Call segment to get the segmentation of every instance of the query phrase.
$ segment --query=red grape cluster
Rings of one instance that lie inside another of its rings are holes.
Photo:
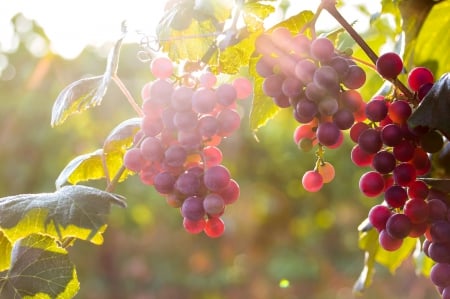
[[[294,140],[301,150],[310,151],[315,145],[319,144],[318,157],[315,169],[305,173],[302,180],[302,184],[307,191],[314,192],[320,190],[323,184],[331,181],[334,176],[334,169],[331,164],[323,160],[322,147],[335,148],[341,144],[343,139],[342,130],[348,130],[358,120],[362,120],[364,109],[362,97],[356,89],[360,88],[364,83],[366,78],[365,72],[348,56],[337,51],[329,39],[321,37],[312,40],[303,34],[292,35],[288,29],[279,26],[271,32],[262,34],[256,41],[256,50],[261,56],[256,65],[256,70],[263,79],[263,92],[272,98],[275,104],[282,108],[291,108],[295,119],[300,123],[294,134]]]
[[[158,57],[151,62],[151,70],[156,79],[143,87],[142,92],[143,103],[142,108],[144,114],[141,125],[141,130],[136,134],[134,146],[125,153],[124,163],[127,168],[139,174],[143,184],[151,185],[161,194],[165,196],[169,205],[180,209],[183,217],[183,227],[190,233],[199,233],[203,231],[210,237],[219,237],[224,231],[224,222],[220,217],[224,212],[225,206],[236,201],[239,195],[239,185],[232,179],[229,170],[222,164],[222,154],[218,146],[222,139],[231,135],[240,125],[240,116],[236,110],[236,100],[248,98],[252,89],[250,82],[243,78],[235,79],[232,84],[225,83],[216,87],[217,76],[209,72],[204,72],[197,76],[190,74],[172,80],[174,70],[172,61],[164,57]]]
[[[359,182],[359,188],[367,197],[375,197],[384,193],[384,202],[373,207],[369,212],[368,220],[379,233],[379,243],[385,250],[394,251],[401,247],[404,238],[425,236],[423,249],[426,255],[436,262],[431,271],[431,280],[439,289],[444,299],[450,299],[450,198],[445,194],[429,188],[420,177],[426,175],[431,169],[430,153],[437,153],[444,146],[444,137],[438,132],[425,127],[412,129],[408,128],[407,121],[414,108],[406,99],[392,99],[382,96],[376,96],[366,104],[365,111],[368,122],[356,122],[350,130],[350,137],[356,143],[351,153],[351,159],[357,166],[370,166],[372,170],[362,175]],[[417,67],[408,73],[408,85],[420,102],[432,86],[434,81],[433,75],[427,68]],[[386,53],[378,59],[376,66],[380,75],[387,79],[395,79],[403,69],[402,59],[396,53]]]

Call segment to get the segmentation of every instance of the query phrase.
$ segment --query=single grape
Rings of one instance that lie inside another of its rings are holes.
[[[368,216],[369,222],[380,232],[386,228],[386,223],[392,214],[392,213],[388,207],[383,205],[376,205],[370,209]]]
[[[419,223],[424,222],[428,219],[429,215],[429,208],[427,203],[422,199],[415,198],[417,199],[410,199],[405,203],[404,208],[404,214],[408,216],[412,223]]]
[[[216,117],[215,117],[211,115],[202,115],[198,121],[197,128],[200,134],[205,138],[210,138],[217,134],[217,133],[219,127],[219,123]]]
[[[195,234],[201,233],[204,230],[206,222],[205,219],[201,218],[200,220],[195,221],[185,217],[184,219],[183,217],[183,226],[188,233]]]
[[[393,154],[390,152],[383,150],[378,152],[374,155],[372,162],[372,166],[374,169],[382,174],[387,174],[391,172],[392,172],[396,165],[396,160]]]
[[[165,162],[170,166],[173,167],[179,167],[183,165],[187,157],[187,153],[185,149],[180,145],[176,144],[169,146],[166,150],[164,154],[165,158]]]
[[[394,122],[398,124],[404,124],[411,114],[412,110],[410,106],[407,101],[401,100],[397,100],[390,104],[388,108],[388,114],[390,118]]]
[[[449,221],[445,219],[443,220],[439,220],[432,222],[430,228],[430,232],[432,239],[433,242],[450,243],[450,222],[447,222]]]
[[[223,137],[229,136],[230,135],[240,127],[240,125],[241,119],[239,114],[236,110],[227,108],[225,108],[217,115],[218,125],[217,134]]]
[[[388,146],[395,146],[401,142],[403,138],[403,132],[401,128],[396,124],[388,124],[381,129],[381,139],[384,144]]]
[[[232,84],[236,91],[236,98],[240,100],[248,98],[252,93],[253,92],[253,88],[252,84],[248,79],[241,77],[235,79]]]
[[[450,263],[437,263],[431,268],[430,277],[432,281],[436,286],[445,288],[450,286]]]
[[[428,83],[432,84],[434,81],[434,77],[432,73],[428,68],[422,67],[415,67],[409,72],[408,77],[408,84],[413,91],[419,91],[420,87]]]
[[[323,178],[322,176],[319,172],[312,170],[305,172],[302,178],[302,184],[306,191],[311,192],[316,192],[320,190],[322,188],[323,184]]]
[[[203,207],[207,215],[211,217],[218,217],[222,215],[224,211],[225,207],[225,202],[223,198],[219,194],[215,193],[210,193],[204,198],[203,203]]]
[[[174,186],[177,191],[187,196],[189,196],[199,194],[201,186],[201,183],[199,178],[193,173],[187,172],[185,172],[178,176]]]
[[[407,199],[408,199],[406,190],[401,186],[397,185],[394,185],[387,188],[386,188],[384,196],[385,201],[390,207],[395,208],[399,208],[403,207]]]
[[[322,61],[326,61],[331,59],[334,55],[334,46],[332,42],[329,39],[325,38],[318,38],[314,40],[313,40],[311,44],[311,55],[316,59]]]
[[[205,212],[203,206],[203,198],[196,196],[190,196],[185,199],[181,207],[181,213],[183,217],[187,218],[192,221],[198,221],[204,217],[205,216]]]
[[[412,199],[420,199],[425,200],[429,194],[429,190],[427,185],[421,180],[417,180],[409,184],[407,192],[408,192],[408,197]]]
[[[169,81],[165,79],[158,79],[154,81],[153,82],[150,87],[150,98],[153,102],[154,103],[162,107],[163,107],[167,106],[170,102],[171,97],[174,90],[174,86],[173,86],[172,82]]]
[[[368,153],[375,153],[379,151],[383,145],[380,134],[380,131],[376,130],[377,129],[368,128],[361,133],[358,139],[358,143],[362,150],[366,151]]]
[[[357,89],[363,86],[366,80],[366,75],[363,69],[360,67],[356,65],[351,65],[349,68],[347,73],[342,82],[344,86],[350,89]]]
[[[230,173],[226,167],[222,165],[218,165],[210,167],[206,170],[203,179],[205,185],[210,191],[215,192],[219,192],[223,189],[227,187],[229,183],[231,178]]]
[[[161,162],[164,156],[164,148],[161,142],[158,138],[154,137],[146,137],[142,142],[140,145],[140,150],[143,158],[144,157],[147,161],[154,162]]]
[[[345,130],[350,129],[353,125],[355,121],[353,114],[350,110],[346,109],[339,109],[333,116],[333,122],[337,125],[340,130]]]
[[[141,125],[141,129],[145,134],[147,136],[152,136],[152,137],[156,136],[162,132],[164,125],[161,118],[155,118],[147,116],[142,117]]]
[[[387,116],[388,108],[385,101],[384,100],[372,99],[372,100],[368,102],[365,108],[365,112],[367,116],[368,119],[374,122],[378,122],[382,120]]]
[[[205,88],[211,88],[215,85],[217,81],[217,77],[212,73],[208,71],[204,71],[200,76],[199,79],[200,86],[204,87]]]
[[[432,242],[429,247],[428,250],[429,256],[434,262],[439,263],[450,263],[450,245],[446,243]]]
[[[393,172],[393,176],[396,183],[401,186],[407,186],[411,183],[416,180],[416,171],[413,165],[409,163],[401,163],[394,168]]]
[[[151,71],[154,76],[161,79],[165,79],[170,77],[173,73],[173,66],[172,62],[169,58],[161,56],[162,57],[157,57],[152,60],[150,66]]]
[[[306,85],[307,84],[311,82],[312,82],[314,76],[315,70],[316,72],[317,67],[314,62],[308,59],[304,59],[297,62],[294,70],[296,78],[297,78]]]
[[[361,133],[368,129],[369,129],[369,125],[367,123],[361,122],[357,122],[351,127],[350,132],[350,138],[351,138],[353,142],[357,143],[360,135],[361,135]]]
[[[208,168],[212,166],[214,166],[219,165],[222,161],[223,156],[221,151],[218,147],[214,146],[208,146],[204,148],[203,148],[202,152],[203,154],[204,162]]]
[[[397,54],[393,52],[389,52],[382,55],[377,59],[376,63],[376,67],[379,74],[383,77],[389,79],[393,79],[397,77],[401,72],[403,69],[403,63],[401,57]]]
[[[174,89],[174,90],[171,97],[171,105],[175,110],[179,111],[190,110],[192,106],[192,97],[194,93],[194,89],[191,88],[183,85],[181,85]]]
[[[383,178],[381,174],[375,171],[371,171],[362,175],[359,181],[359,188],[363,194],[369,197],[375,197],[379,195],[383,192],[385,185],[384,179]]]
[[[328,183],[332,181],[334,179],[335,175],[335,170],[332,164],[328,162],[324,162],[322,163],[324,164],[320,163],[317,170],[322,177],[323,179],[323,183]]]
[[[316,69],[313,78],[314,83],[318,85],[320,87],[326,90],[331,94],[335,94],[339,92],[339,79],[338,75],[334,69],[330,66],[325,65]]]
[[[187,110],[185,111],[179,111],[174,114],[173,118],[173,122],[178,131],[188,131],[192,130],[196,128],[198,124],[198,114],[191,110]]]
[[[318,109],[319,113],[323,116],[332,116],[338,111],[339,107],[338,101],[335,98],[327,96],[320,101],[318,105]]]
[[[127,150],[124,155],[124,166],[128,169],[135,172],[140,172],[145,165],[145,160],[141,153],[140,149],[138,148],[132,148],[128,150]]]
[[[212,112],[217,102],[217,95],[215,91],[213,89],[201,87],[194,91],[194,92],[192,96],[192,107],[195,112],[204,114]]]
[[[415,151],[415,147],[410,141],[406,140],[403,140],[393,147],[393,154],[398,161],[405,162],[410,161],[414,156]]]
[[[383,249],[387,250],[388,251],[395,251],[400,248],[403,243],[403,239],[394,238],[388,234],[386,230],[382,230],[379,234],[379,243]]]
[[[154,178],[154,187],[159,193],[164,194],[168,194],[172,192],[173,192],[176,179],[174,175],[167,171],[165,171],[158,173]]]
[[[334,123],[330,122],[323,122],[325,123],[320,123],[318,127],[316,132],[318,141],[323,145],[328,146],[330,146],[334,144],[338,141],[340,132],[339,128]]]
[[[354,112],[358,111],[361,106],[365,103],[361,95],[358,91],[354,90],[347,90],[345,91],[340,93],[340,101],[342,105],[351,111]]]
[[[303,87],[303,83],[298,79],[294,77],[288,77],[284,79],[284,80],[281,87],[282,92],[286,97],[287,98],[291,97],[292,98],[299,96],[302,92]],[[288,107],[291,105],[287,106]]]
[[[389,235],[394,238],[398,239],[402,239],[408,236],[410,232],[411,228],[412,225],[410,220],[409,217],[404,214],[398,213],[394,214],[392,214],[389,218],[386,223],[386,230]]]
[[[215,238],[219,237],[224,233],[225,229],[225,225],[223,221],[220,217],[210,217],[206,220],[206,224],[204,230],[204,231],[207,236],[211,238]]]
[[[441,200],[436,198],[431,198],[433,199],[428,200],[429,215],[429,221],[445,220],[447,217],[448,210],[447,206],[444,201]]]
[[[223,199],[226,205],[232,204],[233,203],[239,198],[240,192],[240,188],[238,184],[234,179],[230,179],[230,181],[228,185],[218,193]]]
[[[232,84],[228,84],[224,83],[226,84],[221,84],[216,90],[217,99],[218,103],[224,106],[230,106],[235,103],[235,102],[237,98],[237,92],[235,88]]]
[[[368,153],[361,149],[360,145],[356,145],[352,148],[351,153],[351,159],[352,161],[356,166],[363,167],[371,165],[373,160],[374,154],[372,154]]]

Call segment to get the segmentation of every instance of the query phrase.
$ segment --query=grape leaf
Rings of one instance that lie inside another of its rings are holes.
[[[274,117],[280,109],[273,103],[272,99],[264,94],[262,87],[264,79],[257,74],[256,69],[256,63],[259,58],[255,56],[250,59],[249,70],[249,74],[254,78],[254,94],[251,112],[250,115],[250,128],[255,132],[261,127],[265,125],[268,121]],[[271,31],[278,27],[284,27],[295,33],[300,31],[302,27],[312,19],[315,15],[310,11],[303,11],[298,14],[291,17],[277,24],[268,30]]]
[[[245,3],[242,10],[243,16],[244,21],[248,31],[251,32],[256,32],[262,30],[264,25],[264,21],[269,15],[275,11],[275,9],[272,5],[249,1]]]
[[[33,234],[17,241],[12,248],[10,260],[11,262],[9,269],[0,273],[0,298],[5,299],[36,298],[73,298],[79,289],[79,283],[77,277],[75,268],[69,258],[66,250],[57,246],[54,239],[50,237],[36,234]]]
[[[426,126],[432,129],[440,130],[448,139],[450,136],[450,123],[448,120],[450,113],[450,73],[446,73],[437,81],[435,83],[408,120],[408,125],[413,128],[420,126]]]
[[[428,178],[420,178],[420,180],[424,181],[426,184],[433,188],[445,193],[450,193],[450,179],[429,178]]]
[[[12,244],[19,239],[35,233],[41,233],[52,237],[61,241],[68,237],[72,237],[89,241],[95,244],[101,244],[103,240],[101,235],[106,228],[106,218],[110,210],[111,204],[116,204],[123,207],[126,206],[122,196],[106,192],[95,188],[79,185],[75,186],[65,186],[53,193],[25,194],[5,197],[0,199],[0,230]]]
[[[3,233],[4,232],[0,231],[0,272],[5,270],[9,268],[10,260],[10,253],[12,249],[12,246],[10,242]]]
[[[57,97],[52,108],[51,125],[52,127],[62,124],[70,115],[84,111],[92,107],[100,105],[106,92],[113,75],[115,75],[117,71],[120,51],[125,32],[123,32],[121,38],[116,41],[115,45],[111,50],[108,57],[105,73],[103,75],[86,78],[81,79],[70,84],[61,91]]]
[[[55,182],[57,190],[66,183],[75,184],[84,181],[100,179],[105,178],[104,162],[106,162],[106,166],[108,170],[108,176],[116,174],[121,168],[123,164],[123,156],[127,148],[132,144],[134,135],[140,128],[141,118],[133,118],[124,121],[114,128],[105,140],[103,149],[99,149],[93,152],[81,155],[70,161],[60,173]],[[126,168],[118,181],[121,182],[133,173]]]

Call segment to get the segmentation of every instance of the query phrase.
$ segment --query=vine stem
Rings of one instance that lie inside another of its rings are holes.
[[[138,115],[140,117],[144,116],[142,110],[136,102],[131,94],[125,85],[115,72],[112,76],[112,78],[116,84],[125,96],[127,99],[129,103]]]
[[[378,56],[366,42],[346,20],[340,13],[337,9],[335,0],[322,0],[321,7],[326,10],[339,22],[366,54],[375,65],[378,59]],[[388,80],[401,91],[407,98],[412,99],[414,98],[414,95],[400,80],[396,79]]]

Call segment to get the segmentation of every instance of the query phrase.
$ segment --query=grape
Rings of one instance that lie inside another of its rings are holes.
[[[320,101],[318,105],[318,109],[320,114],[323,116],[331,116],[335,114],[338,111],[339,107],[337,100],[331,97],[326,97]]]
[[[343,106],[350,110],[350,111],[355,112],[362,106],[364,102],[361,95],[358,91],[354,90],[346,90],[340,94],[340,99]]]
[[[408,163],[401,163],[394,168],[393,173],[394,180],[398,185],[403,186],[407,186],[414,181],[415,181],[416,177],[416,173],[415,169],[413,165]]]
[[[450,264],[448,263],[437,263],[431,268],[430,277],[432,281],[436,286],[445,288],[449,286],[450,286]]]
[[[180,111],[176,112],[173,118],[173,122],[176,128],[180,131],[189,131],[194,129],[197,127],[198,121],[197,113],[191,110],[186,110],[188,111]]]
[[[205,88],[211,88],[216,84],[217,80],[217,77],[212,73],[207,71],[203,73],[199,76],[200,86],[204,87]]]
[[[388,108],[384,100],[372,99],[372,100],[368,102],[365,108],[365,115],[366,113],[368,119],[374,122],[378,122],[382,120],[387,116]]]
[[[394,251],[400,248],[403,243],[403,239],[394,238],[389,235],[386,230],[382,230],[379,234],[379,242],[380,244],[383,248],[384,249],[388,251]]]
[[[165,158],[165,161],[169,166],[174,167],[179,167],[183,165],[187,157],[187,152],[182,146],[175,144],[168,147],[164,154]]]
[[[379,232],[385,229],[386,227],[386,223],[389,218],[392,214],[392,213],[388,207],[381,205],[376,205],[370,209],[368,216],[369,221]]]
[[[136,172],[140,172],[144,166],[145,164],[145,160],[141,153],[141,152],[139,148],[132,148],[128,150],[127,150],[125,154],[124,155],[124,166],[130,170]]]
[[[192,102],[191,102],[194,91],[192,88],[182,85],[183,86],[178,86],[173,92],[171,98],[171,104],[174,109],[178,111],[190,110],[192,106]]]
[[[281,87],[282,92],[286,97],[287,98],[292,97],[296,97],[300,95],[302,91],[303,85],[301,81],[296,78],[292,77],[288,77],[284,79],[284,80]],[[288,106],[286,105],[286,107],[290,107]]]
[[[214,193],[210,193],[204,198],[203,203],[203,207],[205,211],[208,216],[217,217],[223,214],[225,207],[225,203],[223,198],[218,194]]]
[[[273,98],[273,101],[278,107],[283,108],[287,108],[291,106],[291,103],[290,98],[283,93],[282,94],[278,96]]]
[[[399,124],[404,124],[411,114],[412,110],[408,102],[401,100],[397,100],[389,105],[388,110],[388,114],[392,121]]]
[[[447,213],[448,209],[446,204],[441,200],[436,198],[435,198],[428,200],[429,216],[429,220],[433,221],[440,220],[445,220],[447,217]]]
[[[203,198],[196,196],[188,196],[184,201],[181,207],[181,213],[183,217],[188,218],[188,219],[193,221],[197,221],[201,219],[205,216],[205,212],[203,206]]]
[[[323,145],[328,146],[330,146],[334,144],[338,141],[340,132],[339,128],[334,123],[330,122],[326,122],[324,123],[320,123],[318,127],[316,132],[318,141]]]
[[[412,199],[420,199],[425,200],[427,197],[429,193],[428,186],[424,182],[420,180],[417,180],[409,184],[407,192],[408,192],[408,197]]]
[[[450,248],[449,244],[445,243],[432,242],[429,247],[428,252],[429,252],[429,256],[434,262],[441,263],[450,263]]]
[[[142,157],[146,159],[147,161],[158,162],[162,161],[162,160],[164,156],[164,149],[159,139],[154,137],[146,137],[142,142],[140,146],[140,149]]]
[[[335,93],[339,92],[339,79],[338,75],[335,70],[331,67],[326,65],[318,68],[316,70],[313,77],[313,82],[319,86],[320,87],[326,90],[331,94],[335,94]]]
[[[169,58],[160,56],[162,57],[157,57],[153,59],[150,66],[152,74],[156,77],[161,79],[165,79],[170,77],[173,73],[173,67],[172,62]]]
[[[202,137],[198,131],[196,130],[192,130],[190,131],[179,131],[178,133],[178,137],[177,139],[180,145],[187,151],[195,151],[199,150],[202,146]],[[182,166],[182,163],[181,165],[178,166]]]
[[[419,101],[422,101],[423,99],[429,92],[433,86],[435,84],[431,83],[426,83],[421,86],[420,87],[417,93],[417,98],[418,96]]]
[[[434,242],[449,243],[450,241],[450,223],[446,220],[437,220],[433,222],[432,221],[430,228],[430,233],[432,237],[432,241]]]
[[[407,237],[410,232],[411,228],[411,222],[409,218],[405,214],[397,213],[396,214],[392,214],[389,218],[386,223],[386,232],[392,237],[398,239],[402,239],[406,237]]]
[[[339,78],[341,79],[345,78],[349,70],[349,64],[347,59],[343,57],[339,56],[336,56],[331,59],[331,60],[327,62],[327,65],[331,66],[336,72],[337,73]]]
[[[419,91],[420,87],[428,83],[432,84],[434,81],[434,77],[431,71],[428,69],[424,67],[415,67],[409,72],[408,77],[408,84],[413,91]]]
[[[402,186],[394,185],[387,188],[386,188],[384,196],[386,202],[390,207],[394,208],[398,208],[403,207],[408,197],[407,196],[407,192]]]
[[[374,169],[382,174],[387,174],[391,172],[395,168],[396,164],[396,160],[393,154],[387,151],[379,151],[374,156],[372,161],[372,165]]]
[[[397,145],[395,145],[393,149],[393,153],[395,157],[398,161],[405,162],[410,161],[414,156],[415,151],[415,147],[411,142],[407,140],[402,140],[404,141],[400,141]]]
[[[187,196],[195,195],[199,193],[201,187],[201,183],[198,177],[198,176],[191,172],[185,172],[180,175],[179,176],[176,181],[174,186],[177,191]]]
[[[403,137],[403,133],[400,127],[396,124],[388,124],[381,129],[381,138],[383,143],[388,146],[394,146],[401,142],[401,141]]]
[[[225,231],[225,227],[224,223],[222,219],[218,217],[211,217],[206,220],[206,224],[204,230],[205,234],[209,237],[214,238],[220,237],[224,232]]]
[[[353,114],[350,110],[346,109],[339,109],[333,116],[333,122],[337,125],[340,130],[345,130],[350,129],[353,125],[355,120]]]
[[[356,65],[351,65],[353,66],[350,66],[346,75],[342,82],[344,86],[350,89],[357,89],[363,86],[366,80],[366,75],[363,69],[360,67]]]
[[[315,137],[315,132],[313,126],[310,124],[301,124],[303,125],[299,125],[295,130],[293,135],[293,139],[294,143],[299,144],[297,143],[301,140],[299,139],[306,138],[310,139],[314,137]]]
[[[373,160],[374,154],[372,154],[368,153],[361,149],[360,145],[356,145],[352,148],[351,155],[351,159],[354,164],[361,167],[367,166],[371,165]]]
[[[350,137],[356,144],[358,141],[359,137],[361,134],[363,132],[368,129],[369,129],[369,125],[363,122],[357,122],[351,127],[350,132]]]
[[[315,70],[316,72],[317,66],[311,60],[307,59],[304,59],[297,62],[294,70],[296,78],[298,78],[303,84],[307,84],[311,82],[312,82],[314,76]]]
[[[213,146],[208,146],[204,148],[202,152],[203,152],[204,163],[205,163],[207,167],[218,165],[222,162],[222,154],[221,150],[217,147]]]
[[[305,91],[305,96],[310,100],[316,102],[320,102],[326,95],[327,97],[327,91],[319,86],[313,82],[311,82],[307,84],[304,93]]]
[[[329,39],[325,38],[318,38],[314,40],[313,40],[311,44],[311,53],[312,57],[318,60],[322,61],[326,61],[331,59],[334,54],[334,46],[332,42]]]
[[[417,175],[423,175],[429,172],[429,171],[431,167],[431,163],[427,154],[422,148],[417,147],[414,154],[413,158],[408,162],[410,163],[415,167]]]
[[[150,97],[153,102],[153,103],[157,104],[162,107],[166,106],[168,105],[171,98],[174,89],[173,85],[170,81],[163,79],[158,79],[154,81],[150,87]]]
[[[203,179],[204,183],[207,188],[213,192],[219,192],[226,187],[229,183],[231,178],[228,170],[225,166],[221,165],[217,165],[211,167],[206,170]]]
[[[213,89],[201,87],[194,92],[192,96],[192,108],[195,112],[200,113],[204,113],[204,114],[212,112],[217,102],[217,95],[216,93]]]
[[[223,84],[218,87],[217,87],[216,91],[217,99],[218,103],[224,106],[229,106],[235,103],[237,96],[237,92],[233,85],[229,84]]]
[[[184,218],[183,221],[183,226],[188,233],[195,234],[201,233],[204,230],[206,222],[203,218],[199,220],[195,221],[191,220],[188,218]]]
[[[362,175],[359,181],[359,187],[362,193],[367,196],[370,197],[375,197],[381,194],[384,189],[385,185],[384,179],[383,178],[380,173],[379,173],[375,171],[371,171]]]
[[[334,179],[335,175],[335,170],[333,166],[333,165],[328,162],[324,162],[323,164],[319,164],[318,169],[319,170],[317,170],[322,177],[323,179],[323,183],[328,183],[332,181]]]
[[[223,199],[226,205],[232,204],[233,203],[239,198],[240,192],[240,188],[238,184],[235,180],[231,179],[228,185],[218,193]]]
[[[167,194],[171,193],[174,189],[174,185],[176,180],[176,177],[169,172],[168,171],[164,171],[157,174],[154,178],[154,187],[159,193],[163,194]]]
[[[417,198],[415,199],[410,199],[405,203],[404,208],[404,214],[408,216],[412,223],[419,223],[424,222],[428,219],[429,215],[429,210],[428,205],[423,199],[419,199]]]
[[[393,52],[389,52],[382,55],[377,59],[376,63],[376,67],[379,74],[383,77],[389,79],[393,79],[397,77],[401,72],[403,69],[403,63],[401,57],[397,54]]]
[[[245,99],[249,97],[253,91],[252,83],[247,79],[242,77],[235,79],[232,84],[236,91],[236,98],[242,100],[240,99]]]
[[[226,108],[221,111],[217,116],[218,124],[217,134],[221,136],[225,137],[230,135],[240,127],[240,116],[236,110]]]
[[[265,78],[270,76],[274,74],[273,70],[273,66],[274,62],[270,61],[268,58],[264,57],[262,57],[262,58],[258,60],[255,67],[257,72],[261,77]]]
[[[177,128],[174,122],[174,119],[175,115],[177,112],[174,108],[170,107],[165,107],[161,112],[161,118],[163,126],[163,128],[161,131],[161,132],[165,130],[176,130]]]
[[[150,136],[152,137],[156,136],[161,133],[162,130],[164,126],[162,121],[161,118],[155,118],[147,116],[142,117],[141,128],[143,132],[144,132],[146,136]]]
[[[198,130],[201,135],[205,138],[210,138],[217,134],[218,129],[219,125],[217,118],[211,115],[203,115],[198,121]]]
[[[381,139],[380,132],[374,129],[370,128],[367,129],[361,133],[358,139],[358,143],[362,150],[366,151],[368,153],[374,153],[378,152],[381,148],[383,144]]]
[[[323,185],[323,178],[322,176],[319,172],[312,170],[305,172],[302,179],[302,184],[306,191],[311,192],[315,192],[319,191],[322,187]]]
[[[306,123],[312,120],[316,115],[318,111],[317,105],[313,102],[305,99],[300,99],[296,105],[295,108],[294,115],[297,121],[301,122],[302,123]]]
[[[412,222],[411,230],[408,236],[410,237],[417,238],[423,236],[426,231],[427,231],[428,227],[428,223],[426,221],[417,223]]]

